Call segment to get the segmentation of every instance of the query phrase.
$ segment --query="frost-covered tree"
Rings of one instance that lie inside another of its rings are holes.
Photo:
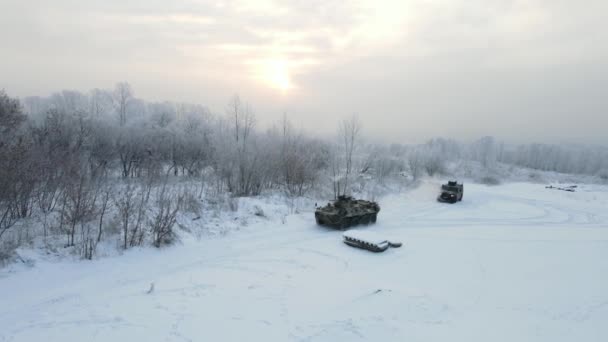
[[[127,82],[121,82],[116,85],[113,94],[114,106],[119,119],[119,123],[121,127],[126,125],[128,118],[128,114],[129,106],[133,98],[133,93],[131,87]]]
[[[342,121],[339,127],[339,138],[340,142],[339,144],[343,157],[342,156],[343,165],[339,166],[341,176],[336,185],[337,190],[336,195],[346,195],[349,191],[348,184],[349,186],[349,177],[351,176],[353,169],[353,155],[360,138],[361,128],[361,124],[356,114],[347,119]]]
[[[5,233],[18,219],[28,214],[29,210],[29,195],[32,191],[32,184],[28,182],[32,172],[29,156],[30,145],[29,141],[21,129],[26,117],[18,100],[10,98],[4,91],[0,91],[0,240]]]

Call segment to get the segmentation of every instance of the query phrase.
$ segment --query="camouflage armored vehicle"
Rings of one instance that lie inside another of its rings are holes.
[[[380,210],[379,206],[376,202],[361,200],[356,200],[349,196],[339,196],[338,199],[326,206],[317,208],[315,212],[316,222],[320,225],[324,225],[340,229],[344,229],[359,224],[366,224],[376,222],[377,214]]]
[[[448,183],[441,186],[441,193],[437,200],[441,202],[454,203],[462,200],[463,196],[463,183],[459,184],[455,181],[448,181]]]

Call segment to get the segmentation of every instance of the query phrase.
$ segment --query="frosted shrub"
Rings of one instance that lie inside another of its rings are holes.
[[[263,210],[260,206],[256,205],[253,208],[253,212],[255,216],[262,217],[266,217],[266,216]]]
[[[229,196],[228,198],[227,196],[227,201],[228,207],[230,211],[234,212],[238,211],[239,203],[239,199],[240,198],[236,197]]]
[[[0,267],[4,266],[4,265],[9,263],[11,259],[15,254],[14,253],[15,250],[18,246],[14,241],[5,239],[4,241],[0,241]]]
[[[189,191],[185,191],[183,195],[182,203],[182,207],[185,212],[188,212],[196,215],[200,214],[200,213],[202,209],[202,205],[201,201],[197,198],[195,194]]]
[[[153,243],[155,247],[158,247],[169,244],[175,239],[175,234],[173,228],[176,222],[178,213],[183,200],[183,195],[177,195],[169,192],[167,188],[164,185],[159,191],[157,195],[156,206],[156,213],[150,221],[149,224],[153,239]]]
[[[602,169],[598,174],[598,175],[602,182],[607,183],[608,181],[608,169]]]
[[[479,179],[479,183],[487,185],[498,185],[501,183],[499,179],[497,177],[488,175],[486,176],[484,176]]]

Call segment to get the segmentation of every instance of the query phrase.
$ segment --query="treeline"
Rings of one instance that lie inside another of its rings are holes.
[[[404,155],[409,172],[416,177],[425,174],[433,175],[447,173],[447,163],[452,162],[472,161],[478,163],[485,171],[491,171],[500,164],[509,165],[538,170],[581,175],[597,176],[604,181],[608,181],[608,146],[573,145],[534,144],[510,145],[497,141],[492,137],[484,137],[470,143],[464,143],[449,139],[438,138],[432,139],[424,144],[412,146],[393,146],[393,150],[403,150],[402,155]]]
[[[113,91],[93,90],[89,95],[67,90],[47,98],[27,98],[21,103],[0,91],[0,241],[7,251],[38,234],[48,237],[64,236],[65,246],[76,247],[84,258],[92,258],[98,243],[104,239],[106,231],[120,229],[121,245],[124,249],[149,242],[157,246],[171,242],[174,237],[173,227],[179,211],[196,206],[203,194],[213,197],[256,195],[267,189],[284,191],[291,196],[302,196],[316,186],[321,171],[329,167],[331,144],[315,139],[308,138],[294,129],[286,118],[274,128],[263,132],[258,131],[252,108],[235,95],[230,101],[224,115],[214,116],[203,106],[169,103],[147,103],[134,97],[130,85],[120,82]],[[31,232],[31,222],[24,222],[35,216],[43,221],[41,231]],[[107,228],[109,218],[119,226]],[[182,187],[176,179],[189,180]]]
[[[205,106],[167,102],[147,102],[135,97],[128,83],[118,83],[113,90],[96,89],[86,94],[73,91],[63,91],[46,98],[29,97],[19,101],[0,91],[0,260],[16,247],[35,238],[54,241],[60,238],[64,246],[71,247],[85,258],[92,259],[100,242],[120,236],[120,247],[125,249],[147,243],[159,246],[175,240],[174,226],[180,212],[189,211],[200,215],[201,199],[217,201],[243,196],[257,195],[265,191],[281,192],[288,196],[311,196],[324,199],[353,192],[374,197],[381,186],[388,190],[396,184],[426,176],[450,174],[449,163],[474,162],[487,171],[502,163],[543,170],[594,175],[608,179],[608,152],[606,148],[547,145],[508,146],[488,136],[469,144],[447,139],[434,139],[422,145],[389,145],[365,144],[361,134],[361,125],[356,116],[340,122],[335,139],[313,138],[294,128],[286,117],[268,129],[258,128],[253,108],[237,96],[230,98],[223,113],[213,114]]]
[[[257,133],[255,116],[251,107],[237,96],[230,100],[225,115],[214,116],[203,106],[165,102],[161,103],[147,103],[134,97],[129,85],[121,82],[114,91],[94,90],[88,95],[67,91],[53,95],[49,98],[25,98],[24,107],[31,119],[31,134],[38,143],[34,149],[45,148],[55,154],[71,152],[87,160],[90,170],[103,174],[108,173],[126,178],[158,177],[166,173],[181,176],[201,177],[205,172],[212,172],[217,192],[229,192],[238,196],[256,195],[266,188],[284,185],[296,194],[301,195],[314,184],[315,174],[311,171],[323,167],[321,156],[328,151],[323,142],[308,138],[296,133],[286,118],[279,128],[261,134]]]

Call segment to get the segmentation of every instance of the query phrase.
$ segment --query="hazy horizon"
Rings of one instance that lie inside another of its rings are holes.
[[[608,86],[608,25],[603,20],[608,4],[593,0],[582,5],[565,1],[454,1],[429,0],[399,1],[315,1],[311,2],[233,1],[213,4],[201,1],[150,1],[124,4],[116,0],[94,3],[66,0],[41,3],[8,0],[0,4],[0,19],[6,28],[0,31],[1,40],[0,87],[13,97],[46,96],[66,88],[85,93],[94,88],[111,89],[117,82],[128,81],[137,97],[149,101],[176,101],[206,105],[214,114],[221,114],[233,93],[252,104],[261,127],[267,127],[280,120],[285,112],[296,126],[325,136],[335,132],[339,121],[356,113],[360,117],[366,138],[389,143],[418,143],[438,136],[470,141],[486,135],[510,142],[608,144],[605,128],[608,124],[608,100],[604,93]]]

